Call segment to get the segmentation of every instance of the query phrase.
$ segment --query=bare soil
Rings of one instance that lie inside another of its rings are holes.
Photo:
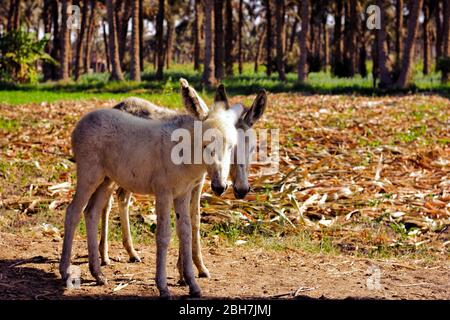
[[[450,267],[447,261],[426,262],[408,260],[407,265],[399,260],[374,260],[341,255],[312,254],[296,250],[279,251],[248,247],[228,247],[224,245],[217,247],[203,247],[205,262],[211,273],[211,279],[198,279],[205,299],[225,298],[240,299],[258,299],[262,298],[303,299],[450,299]],[[97,286],[88,270],[86,241],[80,237],[75,241],[73,264],[80,267],[82,279],[80,289],[65,289],[58,272],[59,257],[62,243],[48,238],[33,238],[0,232],[0,299],[158,299],[158,292],[154,281],[155,263],[155,245],[138,245],[137,249],[143,259],[143,263],[129,263],[125,252],[120,243],[111,243],[110,254],[113,260],[112,264],[102,268],[109,281],[107,286]],[[173,244],[169,252],[168,267],[169,285],[176,299],[186,297],[188,289],[177,284],[178,276],[176,265],[177,250]]]

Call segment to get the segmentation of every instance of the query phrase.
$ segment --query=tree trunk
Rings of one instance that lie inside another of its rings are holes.
[[[44,0],[42,15],[43,22],[44,26],[44,33],[46,34],[50,34],[51,32],[52,22],[51,18],[50,3],[53,0]],[[44,62],[42,68],[43,66],[43,71],[44,81],[45,81],[51,78],[51,64],[47,63]],[[45,53],[49,54],[50,56],[51,52],[51,45],[50,41],[48,41],[44,49]],[[13,2],[12,0],[11,3]]]
[[[422,8],[423,0],[410,0],[410,16],[408,19],[408,32],[404,50],[403,54],[403,58],[401,72],[397,81],[396,86],[400,88],[405,88],[409,83],[409,79],[413,62],[415,42],[419,21],[419,14]]]
[[[111,72],[111,61],[109,52],[110,52],[109,46],[108,43],[106,30],[106,26],[105,22],[102,23],[103,31],[103,36],[105,51],[106,61],[107,67],[107,71],[110,72]],[[95,70],[97,69],[95,66]]]
[[[195,0],[194,7],[194,19],[193,28],[194,50],[194,70],[197,70],[196,71],[200,69],[200,37],[199,24],[200,14],[199,9],[200,11],[200,5],[199,0]]]
[[[308,32],[310,16],[311,6],[310,0],[301,0],[300,10],[299,15],[301,18],[301,30],[299,34],[299,41],[300,53],[298,67],[298,80],[301,84],[305,82],[308,74],[308,66],[307,62],[308,52]]]
[[[60,52],[61,42],[60,37],[59,14],[58,5],[57,1],[51,1],[51,13],[53,28],[53,40],[52,45],[51,56],[56,60],[60,60]],[[51,79],[55,80],[59,79],[60,74],[60,70],[58,66],[52,64],[50,65],[51,75]]]
[[[430,41],[429,41],[431,37],[430,22],[430,9],[429,4],[427,1],[423,6],[423,16],[424,18],[422,26],[423,28],[422,37],[423,35],[423,73],[424,75],[428,75],[430,71]]]
[[[224,41],[223,28],[223,0],[214,0],[214,31],[215,35],[214,40],[214,53],[215,75],[216,79],[220,81],[223,76],[223,52],[224,54],[223,45]]]
[[[172,13],[169,12],[169,13],[166,20],[167,22],[167,31],[166,48],[165,52],[166,62],[166,68],[169,69],[171,63],[173,58],[173,45],[174,25],[174,19]]]
[[[159,0],[158,12],[156,19],[156,41],[157,49],[156,47],[157,53],[157,65],[156,78],[161,80],[163,78],[164,58],[164,51],[163,31],[163,27],[165,11],[165,0]]]
[[[95,14],[96,6],[96,1],[94,0],[90,0],[90,16],[89,21],[88,34],[86,40],[84,61],[83,66],[84,64],[84,73],[88,73],[90,68],[91,62],[91,56],[92,46],[94,39],[94,34],[96,27],[96,12]]]
[[[20,15],[21,7],[21,0],[16,0],[15,4],[14,8],[15,7],[13,19],[12,27],[14,30],[18,30],[20,27],[20,19],[21,13]]]
[[[348,24],[346,24],[347,43],[346,48],[346,63],[348,66],[348,77],[354,77],[356,72],[357,60],[357,52],[358,54],[356,39],[358,28],[358,15],[357,4],[358,6],[357,0],[350,0],[348,3]]]
[[[436,42],[435,46],[436,54],[436,60],[435,62],[437,66],[438,62],[442,55],[443,43],[443,28],[441,16],[441,6],[439,5],[443,2],[440,0],[436,0],[434,13],[435,13],[436,36]]]
[[[202,80],[205,86],[209,87],[213,86],[216,82],[214,76],[214,67],[212,63],[212,22],[213,0],[204,0],[204,29],[205,43],[204,66]]]
[[[443,55],[447,60],[447,62],[450,58],[450,4],[450,0],[444,0],[443,5]],[[447,71],[442,71],[442,83],[448,83],[450,79],[450,75]]]
[[[225,7],[225,16],[226,20],[225,29],[225,72],[226,76],[233,76],[233,13],[231,0],[226,0]]]
[[[136,81],[141,81],[140,62],[140,54],[139,31],[139,0],[132,0],[132,32],[131,51],[130,72],[130,76],[131,80]]]
[[[242,36],[243,22],[243,0],[239,0],[239,6],[238,19],[239,17],[238,26],[238,66],[239,74],[242,74],[243,68],[242,46],[242,40],[243,34]]]
[[[111,69],[111,80],[125,80],[122,72],[121,65],[119,59],[119,54],[117,42],[117,31],[116,27],[115,14],[114,15],[115,10],[113,0],[106,0],[107,9],[107,13],[109,32],[109,45],[108,43]]]
[[[324,56],[325,70],[328,70],[328,68],[330,64],[330,43],[328,30],[327,25],[327,20],[325,17],[322,22],[324,31],[323,34],[324,38],[323,40]]]
[[[144,32],[143,13],[143,0],[139,0],[139,46],[140,50],[139,51],[139,55],[140,71],[143,72],[144,70]]]
[[[270,3],[270,0],[264,0],[264,4],[266,11],[266,73],[269,77],[270,76],[272,71],[272,50],[273,46],[272,27],[272,15]]]
[[[282,81],[286,80],[284,60],[285,42],[285,19],[284,15],[285,11],[284,5],[285,6],[284,0],[277,0],[275,5],[276,15],[276,31],[277,35],[276,40],[277,38],[276,50],[277,56],[276,60],[277,64],[277,70],[279,75],[279,79]]]
[[[8,17],[7,26],[7,30],[8,32],[12,30],[13,28],[14,21],[14,16],[16,0],[10,0],[9,7]]]
[[[59,79],[64,81],[68,81],[70,76],[69,64],[70,62],[70,30],[68,24],[68,19],[69,15],[68,11],[70,6],[71,6],[72,2],[71,0],[62,0],[62,6],[61,13],[62,11],[61,26],[60,30],[61,34],[60,36],[61,42],[60,69],[60,74]]]
[[[342,23],[341,19],[343,11],[343,5],[342,0],[337,0],[336,5],[336,10],[334,30],[333,45],[333,73],[340,76],[343,63],[342,54]]]
[[[380,19],[381,28],[377,30],[377,37],[376,37],[378,53],[377,55],[378,59],[378,65],[380,81],[379,86],[383,88],[389,87],[392,83],[391,73],[388,66],[388,56],[386,38],[386,5],[384,0],[377,0],[377,5],[379,6],[381,14]]]
[[[395,56],[395,61],[396,70],[399,70],[400,66],[402,50],[403,50],[403,14],[404,0],[396,0],[396,10],[395,41],[396,47]]]
[[[263,50],[264,41],[265,33],[261,31],[257,46],[257,49],[254,60],[254,72],[257,73],[258,73],[259,64],[261,53]]]
[[[80,30],[78,35],[76,47],[75,64],[74,76],[75,80],[78,80],[82,66],[83,59],[82,52],[82,47],[85,33],[88,10],[89,5],[87,0],[84,0],[83,3],[82,16]]]
[[[289,45],[288,50],[290,52],[292,52],[294,46],[295,40],[296,42],[297,36],[296,31],[298,26],[299,20],[298,16],[296,15],[295,14],[295,19],[291,29]]]

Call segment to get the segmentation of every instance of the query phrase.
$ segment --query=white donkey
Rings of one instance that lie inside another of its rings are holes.
[[[248,179],[249,167],[251,160],[254,145],[251,144],[249,139],[239,139],[234,150],[234,157],[230,169],[230,173],[232,177],[233,189],[235,197],[239,199],[243,199],[250,189]],[[201,252],[200,231],[200,198],[203,187],[203,178],[200,183],[192,190],[190,211],[192,230],[192,253],[194,263],[199,273],[199,277],[209,277],[210,274],[204,263]],[[121,110],[140,117],[150,119],[169,119],[177,116],[177,112],[173,110],[157,106],[143,99],[133,97],[126,99],[113,108]],[[120,221],[122,232],[122,242],[130,257],[130,262],[141,262],[140,258],[134,248],[130,231],[129,214],[129,209],[131,193],[120,187],[117,191]],[[265,90],[261,90],[250,108],[246,108],[236,125],[236,129],[240,130],[245,135],[251,128],[262,116],[267,105],[267,95]],[[100,252],[102,265],[108,265],[110,261],[108,254],[108,220],[112,202],[112,198],[102,215],[102,228],[100,246]],[[228,109],[230,106],[224,85],[220,84],[216,91],[214,102],[223,102]],[[178,267],[180,278],[180,284],[184,283],[181,261],[181,257],[179,256],[177,267]],[[240,162],[237,157],[238,152],[244,152],[244,156]],[[198,103],[206,105],[200,96],[196,96]],[[184,107],[189,108],[189,103]],[[244,147],[239,145],[244,143]],[[195,90],[191,91],[196,94]],[[183,100],[188,103],[189,101]]]
[[[194,275],[192,263],[192,231],[189,209],[192,190],[202,179],[207,171],[211,179],[211,187],[215,194],[220,195],[226,190],[232,150],[237,140],[236,124],[243,112],[243,108],[240,104],[227,109],[217,105],[210,111],[204,106],[200,105],[186,80],[180,79],[184,99],[189,102],[189,110],[192,115],[181,115],[169,120],[149,120],[139,118],[118,110],[104,109],[93,111],[83,117],[78,123],[72,134],[72,146],[77,167],[77,180],[76,193],[66,212],[64,239],[60,268],[62,278],[67,281],[70,277],[70,264],[74,233],[83,211],[85,214],[90,270],[99,285],[107,282],[100,268],[97,236],[98,224],[101,213],[109,200],[115,183],[129,191],[144,194],[154,194],[156,199],[157,231],[156,283],[161,297],[171,297],[167,284],[166,265],[167,250],[170,240],[170,213],[173,202],[176,215],[176,227],[180,243],[183,276],[189,286],[190,296],[199,297],[201,292]],[[191,155],[196,145],[194,130],[196,121],[200,121],[202,132],[215,131],[214,141],[210,143],[201,140],[203,155],[207,154],[212,155],[206,163],[203,158],[200,164],[185,163],[175,164],[172,157],[173,148],[179,143],[172,141],[172,133],[178,129],[183,129],[190,133]]]

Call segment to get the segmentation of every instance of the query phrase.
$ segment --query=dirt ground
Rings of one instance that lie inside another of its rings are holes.
[[[398,260],[374,260],[350,257],[305,253],[297,250],[279,251],[245,247],[232,247],[221,246],[217,248],[203,247],[205,262],[211,273],[211,279],[198,279],[205,299],[218,298],[253,299],[265,298],[290,299],[343,299],[347,298],[362,299],[450,299],[450,265],[445,261],[438,262],[408,261],[407,265]],[[159,297],[154,280],[155,264],[155,245],[138,245],[137,249],[143,259],[143,263],[128,263],[126,252],[119,243],[111,243],[110,255],[113,260],[112,265],[102,268],[109,281],[108,286],[97,286],[88,270],[86,241],[80,238],[75,241],[73,264],[80,267],[82,279],[80,289],[65,289],[58,273],[58,262],[62,243],[48,238],[23,238],[17,235],[0,232],[0,299],[153,299]],[[177,284],[176,262],[177,252],[173,244],[169,252],[168,267],[169,286],[175,298],[186,297],[188,289]]]

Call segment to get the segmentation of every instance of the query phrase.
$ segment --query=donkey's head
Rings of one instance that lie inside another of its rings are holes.
[[[211,108],[208,108],[204,101],[188,83],[185,79],[180,79],[181,89],[183,100],[186,110],[196,118],[202,122],[202,134],[201,141],[203,162],[206,166],[207,171],[211,181],[211,185],[213,192],[217,195],[222,195],[227,188],[227,180],[230,168],[232,154],[237,142],[237,134],[236,125],[244,110],[242,105],[238,105],[230,106],[223,101],[216,101]]]
[[[237,144],[233,148],[232,156],[230,157],[231,163],[230,169],[233,185],[234,196],[239,199],[244,198],[251,188],[248,181],[248,174],[251,160],[255,145],[251,128],[262,116],[265,110],[267,103],[267,95],[265,90],[261,90],[253,102],[251,108],[244,108],[244,111],[235,124],[238,134]],[[194,103],[195,104],[201,105],[201,110],[206,110],[202,112],[204,118],[208,117],[208,108],[200,96],[186,83],[187,89],[182,90],[184,103],[187,110],[192,113]],[[229,110],[243,105],[238,104],[231,107],[223,84],[220,84],[216,92],[214,102],[215,110]]]
[[[236,124],[236,128],[238,131],[238,141],[234,149],[233,155],[233,159],[230,170],[233,184],[233,189],[235,197],[239,199],[244,198],[251,188],[248,181],[248,176],[251,160],[256,144],[256,136],[254,132],[251,128],[262,116],[267,105],[267,95],[265,90],[261,90],[256,97],[250,108],[245,108],[243,113]],[[229,106],[228,98],[223,83],[217,89],[215,96],[215,103],[221,102]]]

